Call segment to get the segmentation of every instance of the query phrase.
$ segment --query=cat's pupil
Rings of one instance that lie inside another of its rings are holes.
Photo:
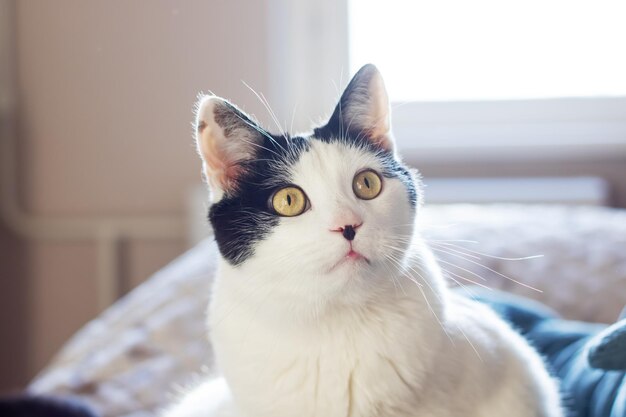
[[[287,195],[287,201],[288,205],[291,205],[292,201],[291,195]]]
[[[370,187],[369,181],[366,176],[364,179],[364,182],[367,188],[371,188]]]

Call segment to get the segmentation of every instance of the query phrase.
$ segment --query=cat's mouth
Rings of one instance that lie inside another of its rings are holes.
[[[370,260],[361,253],[357,251],[351,246],[350,247],[346,254],[340,259],[327,271],[328,273],[332,272],[342,266],[347,265],[355,265],[361,263],[371,264]]]

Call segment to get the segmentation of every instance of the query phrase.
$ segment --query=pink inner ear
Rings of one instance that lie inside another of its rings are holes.
[[[226,164],[217,156],[213,154],[207,160],[207,168],[208,170],[207,175],[212,186],[216,186],[225,191],[230,191],[236,189],[238,184],[237,180],[240,176],[242,172],[242,168],[236,164]]]
[[[385,134],[381,135],[380,134],[373,137],[372,140],[373,143],[381,148],[386,151],[393,151],[392,141],[390,139],[388,135],[389,134]]]
[[[199,124],[199,132],[202,136],[201,145],[201,151],[203,155],[207,172],[207,179],[212,187],[217,187],[225,191],[235,189],[237,185],[237,180],[241,174],[242,168],[237,163],[237,161],[230,161],[226,152],[218,146],[217,142],[206,129],[206,123]]]
[[[222,174],[220,181],[221,181],[222,189],[226,191],[226,190],[230,191],[235,190],[238,186],[238,180],[243,170],[239,165],[233,164],[235,165],[230,165],[226,167]]]

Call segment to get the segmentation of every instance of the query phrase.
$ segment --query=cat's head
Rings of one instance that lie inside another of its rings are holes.
[[[271,135],[244,113],[226,100],[213,96],[205,96],[199,102],[197,118],[197,146],[203,161],[204,174],[213,194],[209,215],[222,258],[232,267],[254,275],[252,279],[282,281],[276,284],[283,292],[309,296],[313,293],[326,298],[349,290],[351,286],[369,287],[379,279],[389,279],[390,272],[402,263],[413,232],[413,224],[421,193],[416,175],[402,164],[397,156],[391,132],[389,103],[381,75],[373,65],[365,65],[351,80],[328,122],[305,136]]]

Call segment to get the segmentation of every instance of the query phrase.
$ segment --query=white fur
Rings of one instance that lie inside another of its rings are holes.
[[[221,377],[195,388],[166,414],[170,417],[244,416],[249,417],[327,417],[403,416],[508,417],[536,416],[555,417],[562,415],[556,385],[546,372],[541,360],[525,341],[485,307],[448,292],[436,262],[414,227],[414,209],[410,206],[404,185],[397,179],[384,178],[383,190],[377,198],[367,201],[357,199],[351,188],[353,175],[364,167],[382,171],[379,161],[370,153],[343,144],[312,141],[311,147],[291,169],[290,178],[306,192],[312,208],[298,217],[281,218],[278,226],[256,247],[254,255],[236,268],[222,260],[210,307],[209,326]],[[333,268],[349,250],[349,243],[332,228],[361,222],[353,247],[371,261],[347,261]]]

